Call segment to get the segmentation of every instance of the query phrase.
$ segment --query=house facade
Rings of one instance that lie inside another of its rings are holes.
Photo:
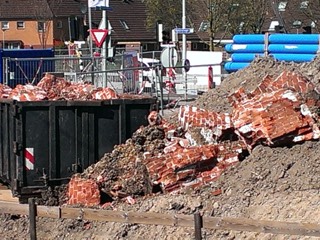
[[[84,31],[84,15],[81,11],[81,6],[79,2],[71,0],[62,1],[60,0],[53,1],[39,0],[5,0],[0,2],[0,12],[1,32],[2,34],[0,42],[0,46],[6,48],[49,48],[63,46],[65,41],[68,41],[75,37],[84,39],[83,29]]]

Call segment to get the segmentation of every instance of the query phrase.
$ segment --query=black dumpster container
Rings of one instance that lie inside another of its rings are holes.
[[[59,185],[64,182],[68,181],[69,177],[76,172],[80,172],[103,157],[105,153],[112,151],[115,145],[125,142],[141,125],[147,125],[147,117],[151,108],[155,103],[155,99],[125,99],[101,101],[51,101],[21,102],[1,99],[0,104],[0,131],[0,179],[11,186],[15,196],[21,197],[35,194],[42,188],[53,185]]]

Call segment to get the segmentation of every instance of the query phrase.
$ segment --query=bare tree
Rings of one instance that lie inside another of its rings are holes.
[[[182,5],[180,1],[172,0],[144,0],[145,5],[146,3],[147,11],[147,28],[151,29],[155,28],[157,21],[161,21],[162,22],[165,29],[172,29],[181,24],[182,14]]]
[[[198,7],[199,15],[203,20],[200,26],[200,30],[208,33],[209,37],[209,41],[210,51],[213,51],[216,45],[219,45],[221,40],[227,37],[230,37],[235,34],[250,33],[261,33],[262,26],[265,20],[268,7],[267,1],[263,0],[203,0],[193,7]]]
[[[244,0],[246,1],[241,1],[241,3],[237,8],[239,9],[239,13],[238,15],[240,22],[238,26],[234,29],[234,33],[261,33],[263,24],[264,24],[269,7],[268,1],[262,0]]]
[[[200,25],[199,30],[208,34],[206,36],[199,34],[197,35],[204,41],[209,38],[208,43],[210,47],[210,51],[214,51],[215,45],[219,45],[219,41],[227,37],[230,37],[235,34],[248,33],[261,33],[263,24],[264,24],[269,6],[267,0],[187,0],[186,3],[188,11],[186,13],[188,21],[187,25],[192,26]],[[154,28],[156,24],[157,20],[161,20],[166,28],[171,29],[181,25],[182,13],[182,5],[181,1],[171,0],[144,0],[147,7],[147,26],[150,28]]]
[[[35,0],[29,0],[30,4],[34,6],[33,8],[33,12],[34,18],[37,22],[36,26],[40,44],[42,48],[46,48],[50,30],[53,26],[51,24],[54,17],[54,15],[52,9],[59,7],[59,5],[64,1],[62,0],[41,0],[43,1]]]

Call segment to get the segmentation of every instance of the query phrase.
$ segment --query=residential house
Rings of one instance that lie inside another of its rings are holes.
[[[88,33],[89,17],[87,5],[87,0],[4,0],[0,2],[0,18],[2,34],[1,46],[3,45],[7,48],[43,48],[60,47],[65,45],[64,43],[71,40],[80,40],[85,41]],[[159,50],[159,42],[157,41],[156,28],[150,30],[146,28],[146,7],[144,2],[139,0],[132,1],[110,0],[109,4],[112,10],[106,12],[112,28],[111,37],[112,45],[118,48],[129,49],[137,49],[146,51]],[[92,28],[98,28],[102,18],[102,11],[91,9],[91,19]],[[197,34],[192,34],[187,37],[196,43],[202,41]],[[191,50],[191,44],[187,46]]]
[[[0,46],[5,46],[5,48],[38,48],[65,47],[65,42],[76,40],[84,41],[87,45],[87,40],[89,20],[93,28],[98,28],[103,15],[101,10],[91,10],[91,19],[89,19],[88,0],[0,0],[0,17],[2,37]],[[127,50],[132,49],[147,51],[159,50],[160,49],[156,34],[156,27],[150,30],[146,28],[146,7],[144,2],[140,0],[132,0],[128,1],[118,0],[110,0],[109,3],[111,10],[106,12],[111,25],[111,46]],[[267,32],[274,32],[278,30],[276,25],[283,25],[287,32],[296,33],[301,33],[304,26],[312,26],[313,23],[308,20],[301,10],[307,6],[305,1],[300,5],[296,2],[288,1],[279,1],[275,8],[270,5],[270,10],[266,12],[266,17],[262,31]],[[208,45],[209,38],[208,33],[199,31],[199,27],[204,19],[192,19],[195,33],[187,35],[187,48],[190,50],[209,50]],[[230,40],[233,36],[223,33],[224,40]],[[203,9],[198,11],[207,11],[205,4],[200,5]],[[222,38],[217,34],[216,39]]]
[[[318,33],[317,26],[317,21],[320,17],[319,11],[320,4],[313,2],[313,6],[310,5],[311,1],[301,0],[293,0],[291,1],[270,1],[270,6],[269,10],[266,14],[266,20],[263,26],[263,32],[269,32],[290,33],[294,34],[309,33]]]
[[[71,0],[66,1],[58,0],[53,1],[39,0],[2,0],[0,3],[0,17],[2,34],[1,45],[3,45],[7,48],[50,48],[58,45],[69,39],[70,34],[69,25],[72,20],[72,16],[79,17],[83,16],[78,2]]]

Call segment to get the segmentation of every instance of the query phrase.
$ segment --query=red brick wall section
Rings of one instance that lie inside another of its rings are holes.
[[[68,187],[68,204],[72,205],[76,205],[78,204],[86,206],[98,206],[100,203],[100,192],[97,184],[95,181],[88,179],[82,179],[80,176],[76,175],[70,180]]]
[[[202,109],[195,107],[189,106],[185,105],[187,106],[181,106],[180,109],[178,117],[179,118],[179,122],[182,128],[186,130],[190,128],[201,127],[208,128],[213,130],[212,132],[217,136],[221,136],[223,130],[229,129],[229,128],[233,127],[230,115],[227,113],[218,113],[212,112]]]
[[[243,101],[265,93],[271,93],[275,91],[283,89],[284,90],[289,90],[301,93],[306,93],[313,90],[316,87],[304,77],[296,73],[289,71],[284,71],[277,77],[275,79],[268,75],[264,77],[263,81],[261,82],[255,90],[249,93],[245,93],[245,90],[242,88],[239,89],[234,93],[229,96],[229,100],[234,108]]]
[[[146,165],[152,181],[156,184],[160,184],[164,191],[172,192],[186,186],[191,187],[197,187],[215,180],[219,177],[222,171],[227,167],[239,161],[238,155],[246,148],[244,144],[240,142],[226,143],[217,145],[191,146],[193,147],[183,148],[177,140],[166,150],[166,154],[154,157],[147,155],[144,161]]]
[[[301,97],[301,93],[305,94],[313,89],[313,84],[297,74],[290,72],[284,72],[274,80],[269,76],[265,77],[261,84],[253,92],[246,95],[243,89],[241,89],[231,96],[229,99],[234,107],[232,114],[232,121],[236,130],[235,131],[244,142],[251,148],[259,142],[263,142],[269,145],[273,145],[273,140],[285,139],[286,138],[291,139],[293,134],[295,136],[293,141],[304,141],[319,138],[319,130],[316,124],[317,119],[315,119]]]

